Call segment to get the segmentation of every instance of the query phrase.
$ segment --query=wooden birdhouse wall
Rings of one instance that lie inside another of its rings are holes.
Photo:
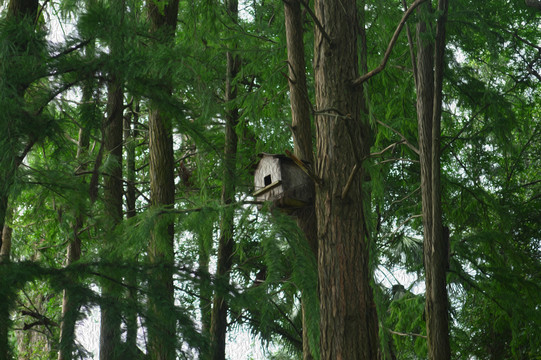
[[[310,202],[309,193],[307,190],[311,180],[308,175],[303,172],[294,162],[287,158],[281,162],[281,170],[283,186],[283,192],[285,197],[306,203]]]
[[[282,180],[280,161],[280,158],[272,155],[263,154],[255,172],[254,179],[254,187],[256,192],[278,181]],[[280,184],[257,196],[257,201],[267,201],[276,199],[283,191],[282,184]]]

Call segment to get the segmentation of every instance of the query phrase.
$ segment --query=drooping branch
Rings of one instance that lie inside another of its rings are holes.
[[[372,77],[382,71],[385,67],[388,61],[391,54],[393,48],[408,18],[419,5],[427,1],[428,0],[416,0],[404,14],[393,35],[382,60],[379,66],[369,72],[354,80],[351,84],[355,87],[359,86]]]

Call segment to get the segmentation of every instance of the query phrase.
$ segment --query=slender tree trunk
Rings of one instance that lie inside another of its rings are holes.
[[[124,138],[126,153],[126,177],[127,181],[126,190],[126,217],[129,219],[136,216],[136,187],[135,183],[136,179],[135,156],[135,127],[138,123],[139,103],[135,101],[135,109],[130,117],[126,117],[124,121]],[[135,354],[137,347],[137,313],[135,306],[137,303],[137,293],[135,289],[137,285],[137,271],[129,271],[126,275],[126,281],[130,287],[128,291],[128,297],[129,303],[134,305],[126,310],[125,319],[126,317],[126,347],[130,354]],[[137,265],[137,257],[132,260]]]
[[[222,281],[229,283],[229,275],[232,265],[234,246],[234,208],[228,205],[233,203],[236,190],[236,166],[238,137],[236,131],[239,115],[237,106],[231,107],[230,103],[237,98],[237,88],[233,85],[233,81],[240,69],[240,57],[228,51],[226,55],[227,61],[225,95],[226,106],[230,107],[226,112],[225,136],[223,181],[221,201],[223,206],[220,228],[220,234],[218,248],[217,268],[216,275]],[[228,304],[222,294],[215,294],[213,302],[210,333],[212,348],[210,359],[217,360],[225,360],[225,354],[227,327],[227,320]],[[238,20],[238,0],[226,0],[227,12],[234,22]]]
[[[72,290],[64,289],[63,293],[62,310],[62,319],[60,327],[60,346],[58,354],[58,360],[71,360],[73,356],[75,336],[75,328],[78,312],[80,305],[76,295]],[[79,260],[81,255],[81,245],[80,230],[82,229],[84,221],[83,214],[79,213],[76,217],[75,223],[73,229],[73,238],[68,245],[66,261],[66,267]],[[77,159],[81,159],[83,152],[88,150],[89,142],[89,135],[87,131],[81,128],[79,131],[79,135],[77,153]],[[83,89],[83,99],[89,99],[90,97],[88,86]],[[76,281],[76,279],[73,275],[71,280]]]
[[[13,210],[9,208],[4,211],[5,217],[4,215],[4,220],[2,228],[0,248],[0,263],[8,263],[10,260],[12,241],[12,234],[13,230],[9,224],[10,220],[11,222],[12,214]]]
[[[122,161],[123,129],[123,90],[121,81],[113,74],[109,85],[108,94],[107,116],[104,126],[104,149],[109,158],[107,162],[108,166],[104,175],[104,197],[106,221],[108,222],[106,226],[108,233],[105,237],[107,244],[105,244],[106,254],[101,259],[107,263],[111,263],[115,260],[107,254],[114,245],[115,239],[112,235],[116,226],[121,223],[123,216],[122,202],[123,204]],[[106,305],[101,307],[100,342],[100,360],[108,360],[117,359],[120,354],[120,331],[121,317],[120,310],[117,306],[118,300],[121,296],[121,290],[115,281],[103,278],[101,284],[102,295]],[[119,276],[109,265],[105,265],[103,271],[108,278],[119,280]]]
[[[311,109],[306,80],[306,70],[303,36],[301,5],[299,0],[284,1],[285,24],[288,58],[290,99],[292,119],[292,126],[294,145],[294,154],[302,160],[314,164],[313,153],[311,118]],[[317,256],[317,223],[314,206],[312,204],[296,211],[297,224],[304,234],[307,241],[316,258]],[[302,308],[303,314],[303,360],[309,360],[313,358],[310,347],[309,326],[318,327],[318,324],[308,324],[307,310],[303,300]],[[315,189],[314,184],[310,184],[310,192],[315,199]]]
[[[175,359],[176,337],[176,320],[174,316],[174,297],[173,276],[174,254],[174,222],[160,215],[156,222],[155,228],[151,236],[149,247],[149,260],[153,266],[149,281],[150,294],[149,299],[148,344],[148,351],[150,359],[169,360]],[[172,122],[170,117],[153,102],[150,106],[149,125],[150,182],[151,207],[160,207],[173,208],[175,197],[173,137],[172,132]],[[160,9],[155,1],[147,0],[147,7],[153,33],[163,36],[159,41],[170,44],[173,42],[178,13],[179,0],[172,0],[168,2]],[[171,85],[163,84],[167,91],[171,92]]]
[[[418,49],[417,60],[417,103],[420,159],[421,171],[421,187],[423,214],[424,240],[424,256],[426,292],[426,318],[429,354],[429,359],[438,360],[451,359],[448,326],[448,302],[446,284],[446,274],[448,259],[448,239],[443,234],[441,201],[440,166],[441,115],[442,103],[443,59],[445,44],[445,25],[447,9],[447,0],[440,0],[438,7],[442,14],[439,18],[436,31],[436,43],[435,48],[427,35],[423,35],[428,31],[426,23],[420,21],[417,27],[417,45]],[[430,1],[421,7],[420,11],[432,11]]]
[[[198,233],[198,246],[199,250],[198,255],[198,270],[202,275],[201,282],[199,286],[200,298],[200,306],[202,329],[202,333],[207,336],[210,336],[213,297],[212,293],[210,281],[206,275],[209,274],[210,252],[212,248],[213,232],[213,226],[208,226],[205,228],[201,228]]]
[[[323,183],[316,187],[316,211],[318,223],[318,264],[320,299],[321,359],[377,359],[379,345],[377,315],[370,282],[372,278],[369,263],[369,241],[365,218],[370,210],[369,194],[363,188],[363,175],[362,162],[369,154],[371,135],[367,117],[361,113],[362,92],[353,88],[350,84],[358,76],[357,37],[358,11],[355,0],[315,0],[315,12],[323,29],[316,25],[314,59],[316,94],[316,104],[317,174]]]
[[[80,304],[79,303],[76,298],[76,294],[72,292],[73,291],[65,288],[63,292],[62,309],[62,319],[60,331],[60,348],[58,354],[58,360],[71,360],[73,356],[75,336],[75,327]],[[79,260],[81,253],[81,240],[79,234],[80,229],[82,228],[83,222],[82,216],[78,216],[75,224],[73,230],[74,237],[68,245],[66,264],[68,266]]]

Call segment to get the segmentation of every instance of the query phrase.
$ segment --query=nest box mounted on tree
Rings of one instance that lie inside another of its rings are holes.
[[[276,207],[287,209],[306,206],[312,202],[312,180],[293,160],[284,155],[262,153],[254,175],[254,181],[255,191],[253,194],[257,201],[272,201]]]

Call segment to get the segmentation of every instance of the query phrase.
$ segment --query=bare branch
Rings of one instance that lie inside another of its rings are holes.
[[[415,337],[420,337],[426,339],[428,338],[426,337],[428,336],[419,334],[411,333],[403,333],[395,331],[388,329],[387,329],[389,333],[400,336]]]
[[[378,152],[374,153],[372,153],[368,156],[373,157],[380,156],[384,154],[386,152],[390,150],[394,150],[398,144],[399,145],[406,142],[404,141],[406,140],[401,140],[401,141],[393,143],[382,150]]]
[[[316,25],[321,32],[323,36],[328,42],[330,44],[332,44],[332,40],[323,27],[323,26],[310,7],[304,0],[299,0],[299,1],[307,11],[313,19]]]
[[[384,123],[379,120],[376,120],[377,123],[389,129],[398,135],[399,135],[403,143],[407,144],[405,145],[407,146],[418,155],[419,155],[419,151],[417,148],[407,141],[406,137],[398,131],[393,128],[390,126]]]
[[[359,86],[372,77],[382,71],[385,67],[387,63],[393,48],[405,24],[407,19],[419,5],[423,3],[428,0],[416,0],[404,14],[400,22],[393,35],[385,53],[382,61],[379,66],[374,69],[366,74],[354,80],[351,84],[355,87]]]

